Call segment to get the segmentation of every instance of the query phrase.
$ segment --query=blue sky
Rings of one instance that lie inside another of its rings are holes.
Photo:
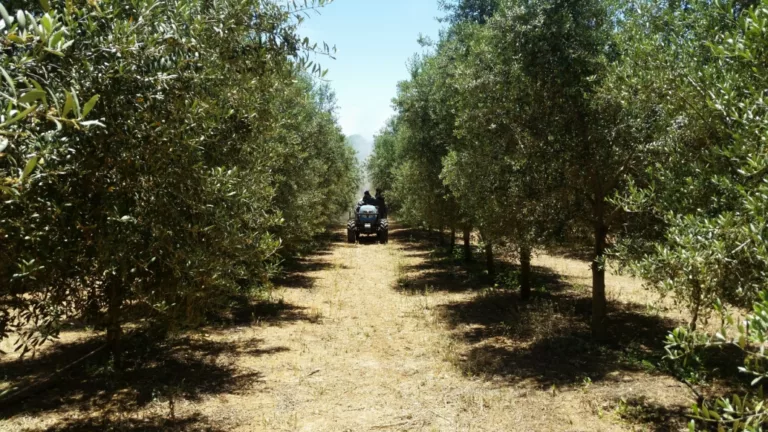
[[[406,64],[413,54],[424,50],[416,43],[420,33],[436,39],[441,25],[435,18],[442,15],[438,7],[437,0],[335,0],[329,5],[320,9],[320,15],[313,14],[303,25],[300,33],[321,44],[325,42],[337,48],[336,60],[319,58],[321,65],[329,71],[325,78],[329,80],[337,95],[339,107],[339,121],[346,135],[360,134],[369,139],[383,127],[386,121],[393,113],[391,101],[395,95],[397,82],[409,78]]]

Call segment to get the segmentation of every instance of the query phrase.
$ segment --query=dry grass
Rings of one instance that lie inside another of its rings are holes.
[[[417,231],[393,230],[389,245],[334,243],[333,247],[297,264],[272,295],[280,300],[267,306],[247,304],[204,335],[192,335],[157,346],[141,339],[134,343],[142,347],[121,377],[101,368],[79,371],[64,379],[59,387],[21,405],[0,410],[0,431],[81,430],[394,431],[572,431],[676,430],[682,426],[681,410],[691,402],[690,393],[682,384],[654,370],[664,332],[677,323],[677,316],[664,308],[653,308],[637,280],[609,275],[614,344],[594,345],[588,335],[588,291],[580,287],[590,284],[588,263],[574,259],[541,255],[535,258],[537,291],[533,301],[522,303],[513,292],[495,289],[476,267],[465,268],[433,254],[433,245]],[[3,374],[13,379],[31,375],[68,349],[86,343],[73,340],[49,350],[33,364],[2,360]]]

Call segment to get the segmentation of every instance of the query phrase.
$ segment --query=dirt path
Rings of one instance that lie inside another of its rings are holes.
[[[83,430],[99,415],[115,419],[115,430],[353,431],[582,431],[661,430],[632,426],[620,410],[636,409],[635,401],[658,422],[672,407],[687,403],[684,390],[672,379],[622,367],[610,354],[594,353],[583,347],[572,348],[572,339],[558,340],[567,322],[558,318],[564,313],[550,302],[540,326],[524,327],[508,318],[492,323],[483,320],[497,308],[510,309],[501,298],[464,289],[473,282],[454,269],[436,269],[429,261],[429,249],[414,240],[412,231],[394,230],[389,245],[332,243],[331,248],[308,259],[273,294],[283,301],[270,313],[250,311],[256,323],[223,328],[193,339],[227,348],[209,352],[191,342],[184,349],[204,353],[207,359],[197,378],[188,376],[176,383],[181,389],[171,405],[165,396],[137,407],[130,397],[116,405],[117,391],[103,404],[82,409],[82,400],[35,413],[21,413],[0,423],[1,430]],[[546,353],[552,339],[569,347],[562,357]],[[522,311],[514,320],[539,319]],[[214,373],[226,371],[219,379]]]
[[[616,373],[590,390],[587,384],[562,390],[534,379],[479,376],[469,378],[462,370],[469,346],[455,336],[484,326],[463,323],[458,329],[446,324],[446,310],[474,301],[476,293],[461,289],[462,275],[436,274],[428,260],[429,250],[413,240],[411,231],[394,231],[389,245],[335,243],[329,251],[314,257],[305,265],[305,272],[278,293],[286,303],[301,308],[308,318],[286,324],[243,329],[235,338],[260,340],[260,349],[273,352],[270,356],[243,357],[238,366],[262,373],[263,382],[245,395],[227,396],[224,403],[202,411],[212,418],[231,418],[234,430],[340,431],[392,430],[437,431],[605,431],[634,429],[612,415],[613,406],[599,394],[610,387],[610,397],[632,398],[643,395],[642,382],[628,374]],[[680,389],[672,379],[643,377],[644,383],[675,389],[671,398],[679,401]],[[476,359],[482,368],[486,361],[499,362],[504,358],[482,359]],[[228,332],[219,336],[227,340],[232,337]],[[408,288],[416,288],[416,294],[408,294]]]
[[[460,381],[454,366],[445,360],[446,336],[436,329],[433,300],[427,297],[403,295],[394,289],[405,268],[422,263],[423,257],[404,250],[403,244],[396,240],[386,245],[369,243],[356,245],[336,243],[329,252],[314,257],[305,266],[308,270],[293,287],[285,287],[278,294],[287,303],[301,308],[310,318],[285,325],[243,330],[242,337],[263,339],[262,347],[278,351],[267,358],[244,359],[240,364],[261,372],[265,376],[263,387],[253,394],[232,398],[231,406],[247,406],[248,414],[236,408],[242,421],[237,430],[361,431],[366,430],[484,430],[479,425],[471,426],[474,421],[470,387],[456,387]]]

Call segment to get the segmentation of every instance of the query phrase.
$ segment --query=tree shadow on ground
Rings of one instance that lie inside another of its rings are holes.
[[[582,261],[590,264],[594,258],[594,246],[575,242],[574,243],[565,245],[566,244],[560,244],[550,245],[545,248],[546,254],[553,256]]]
[[[505,285],[504,275],[513,275],[519,273],[519,266],[505,261],[499,261],[494,264],[497,275],[495,279],[488,275],[485,263],[474,261],[468,263],[439,251],[435,254],[429,255],[423,262],[411,265],[406,265],[401,268],[402,274],[398,279],[395,288],[403,294],[423,294],[431,292],[455,292],[476,291]],[[533,266],[531,280],[531,285],[541,291],[553,292],[565,289],[567,285],[554,273],[543,267]]]
[[[404,294],[425,294],[431,292],[458,292],[478,290],[492,286],[492,281],[480,266],[474,263],[466,264],[459,264],[447,259],[440,260],[425,256],[425,261],[418,264],[404,265],[400,268],[401,273],[396,282],[395,289]]]
[[[307,258],[290,260],[284,263],[283,268],[279,275],[273,281],[274,285],[281,288],[298,289],[313,289],[317,278],[314,274],[322,271],[334,269],[350,269],[346,265],[335,263],[318,259],[319,255],[314,254]]]
[[[368,236],[360,236],[357,242],[357,244],[364,246],[366,246],[377,245],[381,243],[376,235],[370,235]]]
[[[241,295],[230,298],[228,306],[221,313],[211,314],[207,317],[207,321],[211,326],[219,329],[224,328],[248,326],[258,323],[268,323],[272,325],[279,325],[301,321],[316,322],[318,318],[315,314],[308,313],[306,308],[290,304],[282,299],[276,300],[255,300],[246,295]]]
[[[311,240],[282,250],[282,257],[289,261],[293,259],[297,256],[312,256],[317,257],[331,255],[334,244],[343,243],[346,239],[345,233],[342,231],[340,226],[329,226],[325,232],[316,236]]]
[[[615,371],[636,371],[649,368],[663,356],[664,335],[678,323],[665,318],[644,313],[644,308],[633,304],[613,303],[611,307],[608,341],[602,344],[593,341],[589,326],[591,307],[589,298],[567,290],[540,292],[527,301],[521,301],[517,293],[504,290],[489,290],[469,300],[445,305],[440,312],[443,318],[455,332],[455,336],[472,346],[459,362],[459,368],[472,375],[504,377],[511,382],[530,380],[544,387],[554,385],[561,387],[581,383],[586,376],[595,382],[605,379]]]
[[[439,241],[439,234],[425,230],[399,226],[391,226],[389,232],[389,240],[393,242],[397,242],[402,249],[407,252],[423,252],[428,253],[433,250]]]
[[[527,301],[522,301],[516,292],[497,289],[486,290],[470,299],[445,305],[439,311],[443,320],[453,331],[453,338],[466,347],[453,358],[456,365],[465,375],[497,380],[511,384],[532,383],[542,389],[572,389],[582,385],[585,381],[606,383],[618,389],[623,381],[641,372],[650,375],[673,375],[664,359],[664,341],[667,333],[682,323],[647,311],[646,307],[633,303],[612,302],[609,306],[608,340],[600,344],[592,338],[590,329],[591,299],[564,286],[560,291],[538,291]],[[688,407],[658,405],[646,400],[624,400],[616,402],[616,411],[629,422],[644,425],[644,430],[663,431],[679,430],[685,423],[684,415]],[[711,349],[700,356],[706,365],[700,369],[707,372],[707,379],[717,379],[718,394],[709,394],[718,397],[726,387],[728,393],[745,391],[749,385],[744,376],[736,376],[737,367],[743,363],[743,355],[732,350]]]
[[[465,263],[457,262],[447,249],[438,248],[439,242],[438,235],[424,230],[398,227],[390,230],[390,240],[397,242],[406,257],[415,257],[424,259],[420,264],[405,265],[400,268],[401,275],[398,279],[395,288],[399,292],[406,294],[422,294],[433,291],[456,292],[479,289],[489,284],[490,280],[482,274],[482,270],[476,262]]]
[[[452,253],[448,246],[439,245],[433,235],[418,236],[420,232],[410,233],[411,230],[401,230],[410,239],[421,238],[422,246],[414,246],[412,255],[422,258],[422,262],[402,266],[395,288],[399,292],[406,294],[423,294],[431,292],[456,292],[474,291],[506,285],[505,276],[518,274],[519,266],[503,260],[495,260],[496,277],[490,277],[480,248],[473,247],[473,254],[476,258],[468,262],[463,259],[462,250],[457,246]],[[568,287],[557,274],[544,267],[534,267],[531,282],[533,286],[541,290],[552,292],[562,290]]]
[[[453,358],[454,363],[464,374],[502,382],[511,385],[532,384],[541,389],[573,389],[587,381],[619,386],[629,374],[640,372],[655,374],[663,373],[660,364],[665,353],[663,341],[667,333],[679,323],[661,316],[648,314],[642,305],[615,302],[610,305],[609,337],[606,343],[598,343],[593,340],[590,329],[591,299],[582,292],[575,291],[545,268],[537,267],[535,273],[545,284],[533,284],[538,288],[530,300],[522,301],[517,292],[501,289],[487,289],[467,300],[451,303],[440,307],[439,315],[452,331],[452,336],[462,346]],[[628,409],[627,415],[637,415],[630,421],[653,426],[654,431],[677,430],[682,418],[676,407],[651,406],[646,405],[643,410],[636,408]]]
[[[290,263],[284,266],[280,274],[273,281],[274,285],[281,288],[298,289],[313,289],[317,278],[311,274],[324,270],[330,269],[334,266],[327,262],[312,260],[303,260]]]
[[[147,417],[142,411],[139,419],[130,416],[154,401],[167,402],[174,400],[197,401],[208,395],[233,394],[248,390],[262,381],[262,375],[257,372],[239,370],[233,363],[238,356],[260,357],[287,351],[285,347],[262,347],[263,341],[258,339],[234,342],[221,342],[192,337],[163,338],[154,333],[137,331],[126,337],[123,344],[123,367],[119,372],[113,368],[109,353],[104,349],[56,377],[52,383],[0,408],[0,417],[50,412],[109,412],[121,414],[114,418],[64,417],[48,430],[219,430],[200,415],[179,418],[167,417]],[[37,356],[1,363],[0,370],[1,378],[19,389],[35,384],[103,346],[103,334],[76,342],[52,346]],[[231,297],[223,312],[206,316],[212,330],[263,323],[274,325],[299,321],[317,322],[318,316],[308,313],[306,309],[282,301],[257,301],[246,295]],[[320,257],[330,253],[333,243],[343,239],[335,234],[306,258],[287,263],[281,286],[307,287],[312,274],[332,267]]]
[[[687,407],[683,406],[664,406],[650,400],[646,396],[634,397],[616,400],[614,412],[623,420],[631,424],[643,426],[643,430],[654,432],[671,432],[685,429],[686,421]]]
[[[234,342],[221,342],[189,337],[166,339],[155,338],[143,332],[136,332],[124,341],[123,367],[121,371],[114,370],[107,351],[103,350],[60,376],[52,385],[16,403],[0,408],[0,416],[9,417],[23,413],[27,415],[49,411],[116,412],[128,415],[155,401],[183,400],[198,401],[207,395],[236,394],[250,389],[263,379],[259,372],[238,370],[234,364],[234,358],[244,355],[257,357],[285,351],[285,347],[262,347],[259,339]],[[53,372],[100,345],[102,341],[95,339],[54,347],[36,358],[20,360],[3,364],[3,372],[21,387]],[[75,430],[86,429],[86,425],[69,425],[65,422],[51,429]],[[135,430],[153,430],[150,424],[138,422]]]
[[[164,416],[144,416],[139,419],[123,418],[109,419],[101,417],[75,418],[66,418],[46,430],[46,432],[91,432],[114,431],[158,432],[167,431],[202,432],[222,432],[226,430],[218,426],[206,417],[199,414],[194,414],[183,418]]]
[[[328,227],[324,232],[317,237],[320,245],[316,250],[323,251],[330,251],[335,243],[343,243],[346,239],[346,222],[343,224]]]
[[[544,387],[555,385],[560,387],[581,383],[585,377],[598,381],[617,371],[634,371],[652,367],[664,354],[663,342],[667,333],[680,323],[659,315],[648,313],[645,306],[632,303],[612,302],[609,306],[609,336],[606,343],[593,342],[590,329],[591,301],[589,291],[569,283],[553,270],[543,266],[534,266],[532,273],[533,294],[531,300],[521,300],[516,289],[498,288],[499,282],[479,277],[485,273],[484,263],[465,264],[461,261],[433,251],[435,244],[433,236],[414,230],[402,230],[401,234],[417,244],[412,247],[428,257],[424,262],[402,269],[403,277],[397,288],[408,293],[480,291],[469,299],[441,306],[439,312],[442,319],[454,333],[455,337],[470,348],[458,361],[458,367],[472,375],[502,377],[512,382],[530,380]],[[520,269],[506,261],[496,260],[497,275],[514,274]]]
[[[331,263],[321,258],[332,255],[334,247],[340,243],[346,243],[346,237],[338,230],[334,230],[324,235],[320,236],[316,239],[319,245],[299,257],[293,256],[286,257],[282,264],[282,269],[277,277],[273,278],[273,283],[280,288],[305,289],[312,289],[317,278],[312,275],[314,273],[335,268],[349,268]]]
[[[452,256],[431,251],[436,247],[434,239],[403,232],[414,243],[408,250],[425,258],[422,263],[404,267],[396,289],[406,293],[416,293],[477,291],[471,298],[440,306],[437,313],[451,331],[458,348],[451,358],[463,373],[509,384],[531,383],[542,389],[557,388],[561,389],[574,388],[588,378],[593,382],[620,382],[626,373],[643,371],[660,374],[658,366],[664,354],[663,342],[668,331],[680,324],[676,321],[649,313],[645,306],[631,303],[611,302],[610,307],[609,337],[606,343],[595,343],[590,332],[591,302],[589,290],[566,281],[552,269],[542,266],[534,266],[532,274],[533,295],[529,300],[521,300],[516,289],[505,289],[505,285],[516,287],[514,276],[520,269],[501,258],[496,261],[497,279],[492,281],[487,277],[484,262],[466,264]],[[651,407],[647,402],[645,411],[635,410],[637,423],[653,424],[657,431],[673,430],[681,418],[674,408]]]

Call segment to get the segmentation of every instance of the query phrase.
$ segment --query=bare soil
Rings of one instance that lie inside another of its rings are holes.
[[[680,315],[654,302],[635,279],[617,276],[608,276],[611,305],[611,341],[607,344],[593,344],[589,335],[589,263],[573,258],[538,255],[535,259],[536,290],[533,300],[521,302],[514,291],[496,287],[480,269],[435,252],[434,243],[421,232],[399,228],[392,230],[390,244],[346,244],[340,236],[327,248],[296,264],[279,283],[270,303],[235,303],[232,316],[213,327],[160,343],[142,335],[132,338],[124,372],[117,374],[101,359],[63,377],[57,385],[20,404],[0,408],[0,431],[162,430],[231,431],[684,431],[686,409],[693,401],[690,390],[658,369],[664,334],[680,322]],[[9,356],[0,357],[0,379],[8,385],[58,367],[99,344],[88,332],[67,333],[63,342],[51,346],[33,360],[16,361]],[[501,273],[515,268],[502,264]]]

